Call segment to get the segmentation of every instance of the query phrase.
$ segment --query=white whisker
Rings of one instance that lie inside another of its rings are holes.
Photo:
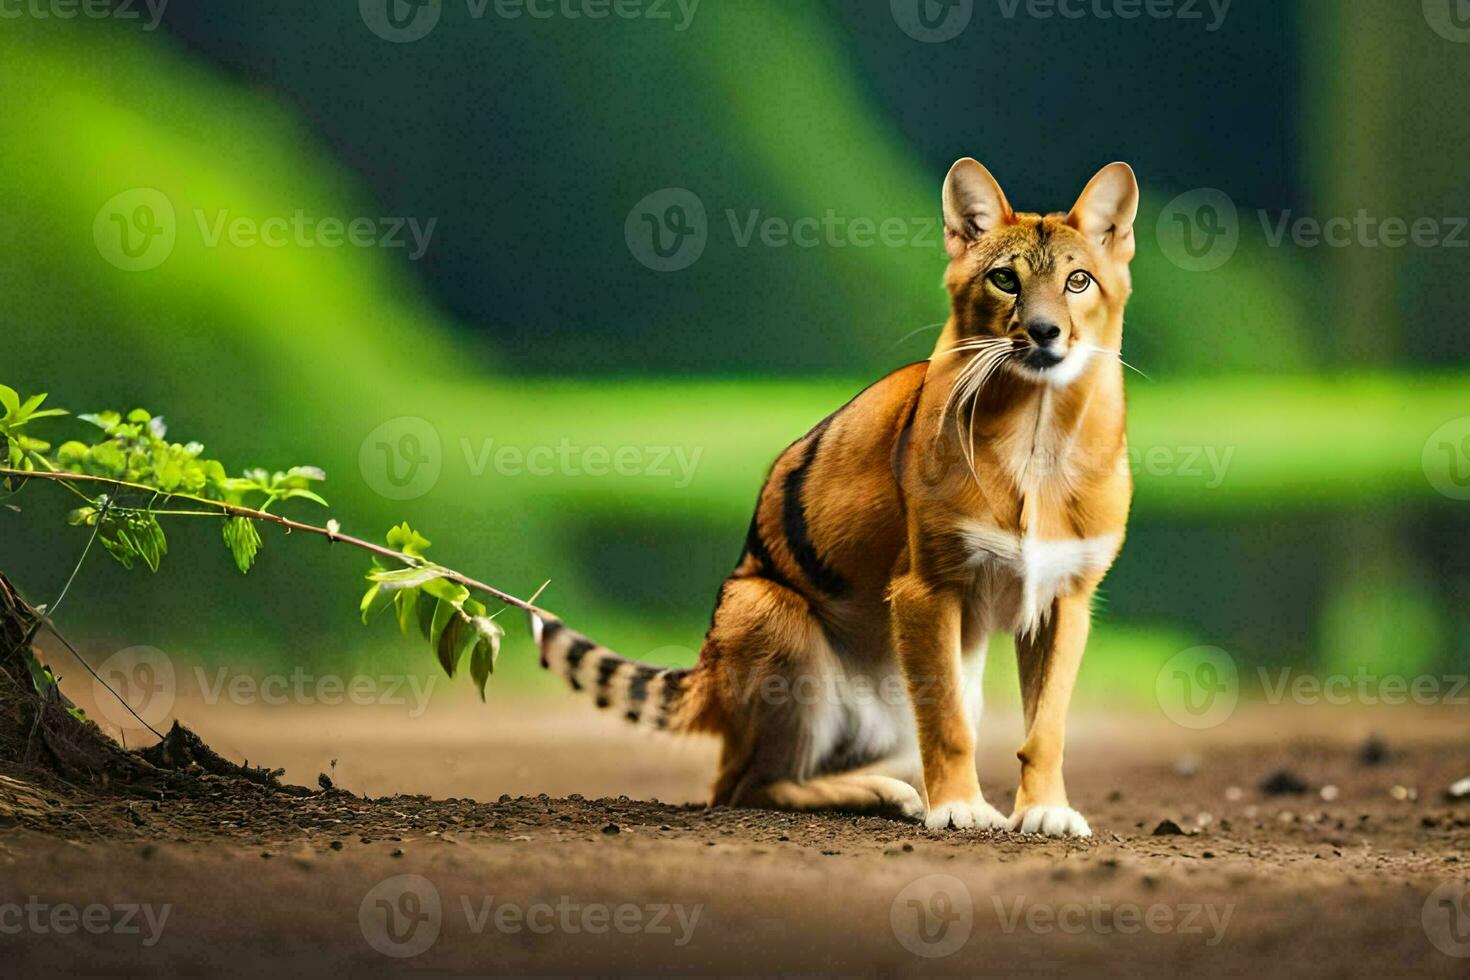
[[[1122,358],[1120,351],[1093,346],[1089,348],[1095,352],[1110,355],[1116,357],[1123,366],[1139,374],[1147,380],[1152,380],[1152,378],[1144,372],[1132,365]]]
[[[894,349],[922,332],[944,326],[946,321],[939,322],[926,325],[916,328],[904,335],[892,344],[889,350]]]
[[[955,413],[956,432],[961,441],[961,451],[973,478],[978,481],[974,447],[975,420],[980,393],[1015,351],[1012,341],[1007,338],[973,338],[955,343],[946,353],[973,352],[977,355],[959,372],[946,400],[940,416],[940,432],[944,430],[951,412]],[[968,417],[955,411],[969,401]]]

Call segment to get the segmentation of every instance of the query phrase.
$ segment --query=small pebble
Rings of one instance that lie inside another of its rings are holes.
[[[1281,768],[1260,783],[1260,790],[1269,795],[1299,795],[1305,793],[1309,788],[1306,782],[1294,773]]]

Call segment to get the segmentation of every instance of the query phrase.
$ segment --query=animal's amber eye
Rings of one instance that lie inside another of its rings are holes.
[[[1069,292],[1076,293],[1084,293],[1094,280],[1087,272],[1081,271],[1077,271],[1070,276],[1067,282],[1067,288]]]
[[[1016,294],[1019,290],[1019,282],[1014,270],[1001,268],[990,273],[989,278],[990,282],[1003,292],[1010,294]]]

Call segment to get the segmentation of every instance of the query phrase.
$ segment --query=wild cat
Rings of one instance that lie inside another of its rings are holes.
[[[939,828],[1009,829],[1052,836],[1089,837],[1088,821],[1070,806],[1062,777],[1066,715],[1089,632],[1091,598],[1122,545],[1133,488],[1127,465],[1121,343],[1138,194],[1134,173],[1122,162],[1097,172],[1068,214],[1015,213],[988,169],[966,157],[950,169],[942,193],[951,313],[931,357],[888,374],[814,427],[778,457],[760,493],[739,563],[722,588],[696,667],[666,670],[624,659],[544,614],[531,617],[543,664],[636,723],[675,732],[712,733],[724,741],[710,802],[734,806],[888,813]],[[1009,817],[987,802],[977,777],[975,749],[981,712],[980,681],[989,636],[998,630],[1015,634],[1025,720],[1019,788]]]

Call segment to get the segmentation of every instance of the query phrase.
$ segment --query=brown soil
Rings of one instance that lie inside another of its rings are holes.
[[[1097,835],[1086,842],[1039,841],[1006,834],[935,832],[882,819],[706,809],[696,804],[712,763],[712,746],[635,733],[575,702],[559,701],[519,708],[437,704],[419,720],[366,709],[181,707],[179,712],[222,754],[287,766],[287,780],[312,785],[335,758],[337,790],[296,797],[236,779],[203,776],[163,799],[99,798],[0,767],[0,944],[7,975],[144,972],[310,975],[414,970],[486,973],[721,973],[1050,974],[1073,969],[1097,973],[1464,975],[1470,961],[1444,951],[1470,953],[1470,910],[1428,900],[1435,889],[1469,877],[1470,803],[1448,803],[1441,791],[1470,771],[1462,718],[1452,714],[1341,715],[1280,708],[1240,713],[1225,727],[1197,734],[1150,721],[1079,719],[1068,761],[1072,795]],[[999,718],[980,768],[992,800],[1004,806],[1014,788],[1013,719]],[[1303,794],[1268,794],[1260,784],[1285,769],[1309,785]],[[1385,735],[1389,757],[1367,765],[1358,752],[1369,730]],[[98,934],[55,914],[59,906],[93,906]],[[149,905],[158,928],[140,911],[119,930],[129,904]],[[1187,833],[1154,836],[1166,819]],[[378,796],[391,788],[439,796]]]

